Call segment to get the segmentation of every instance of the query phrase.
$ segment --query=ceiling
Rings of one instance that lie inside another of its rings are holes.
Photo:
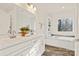
[[[0,3],[0,10],[1,10],[8,13],[9,12],[13,10],[15,6],[13,3]]]
[[[67,10],[74,10],[76,6],[76,4],[72,3],[33,3],[33,5],[37,7],[37,11],[38,13],[42,13],[46,14],[49,13],[47,14],[59,12]],[[0,3],[0,10],[2,10],[6,12],[10,12],[11,11],[15,8],[15,4],[9,3]]]
[[[74,3],[39,3],[35,4],[32,4],[36,6],[39,13],[46,13],[44,14],[49,13],[54,13],[67,10],[74,10],[76,6],[76,4]]]

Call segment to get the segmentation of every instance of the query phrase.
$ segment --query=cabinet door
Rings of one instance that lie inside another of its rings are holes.
[[[38,38],[40,39],[36,38],[38,40],[34,45],[29,53],[29,56],[38,56],[42,55],[45,49],[45,45],[42,37],[40,37]]]

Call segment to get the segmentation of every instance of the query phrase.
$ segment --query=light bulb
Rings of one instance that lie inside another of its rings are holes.
[[[33,8],[33,5],[31,3],[30,7]]]
[[[36,7],[34,7],[34,11],[36,11]]]
[[[63,9],[66,7],[62,6]]]

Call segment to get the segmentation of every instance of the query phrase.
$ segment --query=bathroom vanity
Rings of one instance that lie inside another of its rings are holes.
[[[17,37],[15,38],[10,39],[9,37],[7,38],[0,38],[0,56],[38,56],[42,55],[43,51],[44,53],[45,48],[45,44],[43,39],[44,39],[43,35],[30,35],[32,36],[23,37],[19,36],[15,36]]]

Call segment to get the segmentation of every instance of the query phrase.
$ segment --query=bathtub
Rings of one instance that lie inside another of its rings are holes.
[[[58,47],[65,48],[71,50],[75,50],[75,46],[74,48],[75,43],[74,40],[75,42],[75,37],[70,37],[58,36],[51,36],[46,39],[46,44],[49,45]]]
[[[68,37],[58,36],[54,36],[53,38],[60,40],[69,41],[74,41],[76,39],[72,37]]]

